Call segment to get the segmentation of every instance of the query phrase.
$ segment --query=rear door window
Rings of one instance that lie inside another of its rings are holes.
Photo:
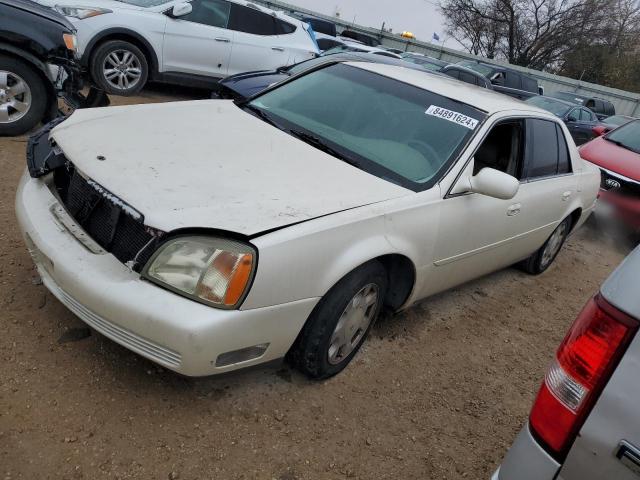
[[[536,119],[527,119],[527,125],[525,171],[525,178],[530,179],[534,179],[556,175],[558,173],[559,155],[558,129],[555,122],[546,120]]]
[[[275,19],[276,29],[276,33],[280,35],[283,34],[290,34],[296,31],[296,26],[293,25],[289,23],[279,19]]]
[[[267,36],[277,35],[277,28],[275,18],[256,9],[239,5],[235,3],[231,5],[231,9],[228,28],[232,30],[256,35]]]

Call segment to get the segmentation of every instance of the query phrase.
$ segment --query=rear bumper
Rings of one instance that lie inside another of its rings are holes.
[[[503,460],[502,464],[490,479],[493,480],[554,480],[560,466],[555,460],[548,455],[536,441],[531,434],[528,425],[523,428],[519,434]]]
[[[200,304],[163,289],[144,280],[111,255],[91,253],[52,213],[51,208],[58,203],[43,179],[31,179],[26,172],[19,184],[16,200],[16,212],[19,225],[45,286],[64,304],[83,321],[109,338],[131,350],[167,368],[188,376],[212,375],[279,359],[286,354],[318,300],[314,298],[273,306],[248,310],[220,310]],[[263,355],[258,358],[222,367],[216,366],[216,359],[222,354],[262,344],[270,344]]]

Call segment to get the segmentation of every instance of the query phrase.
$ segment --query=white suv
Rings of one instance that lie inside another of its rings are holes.
[[[313,32],[307,24],[283,14],[240,0],[194,0],[190,2],[159,0],[43,0],[39,3],[47,4],[70,18],[77,30],[79,51],[84,65],[88,67],[95,82],[110,94],[134,95],[150,80],[207,87],[211,85],[211,77],[218,78],[250,70],[273,69],[302,61],[316,56],[319,52]]]

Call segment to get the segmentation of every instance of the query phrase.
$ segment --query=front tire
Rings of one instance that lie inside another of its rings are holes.
[[[149,70],[147,59],[142,51],[132,43],[121,40],[112,40],[101,44],[92,55],[90,68],[92,77],[98,86],[107,93],[116,95],[129,96],[136,94],[144,87],[148,78]]]
[[[0,54],[0,136],[11,136],[20,135],[32,129],[43,119],[48,103],[48,96],[45,82],[33,67],[21,60]]]
[[[323,297],[312,313],[305,326],[288,354],[288,360],[308,377],[315,379],[325,379],[337,374],[347,366],[361,347],[380,313],[388,282],[385,269],[378,261],[372,261],[356,269],[341,280]]]
[[[524,271],[533,275],[538,275],[546,271],[556,258],[562,247],[571,229],[572,223],[571,217],[566,217],[556,228],[544,245],[530,257],[522,262],[521,266]]]

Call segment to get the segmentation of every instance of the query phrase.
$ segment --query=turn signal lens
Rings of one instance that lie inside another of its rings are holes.
[[[144,277],[192,299],[221,308],[233,308],[238,306],[246,293],[255,270],[256,251],[249,245],[231,240],[207,237],[179,237],[164,244],[153,256],[143,271]]]
[[[77,38],[75,34],[64,33],[63,38],[65,45],[67,49],[72,51],[75,52],[77,51]]]
[[[530,414],[530,425],[532,433],[537,437],[553,457],[560,461],[564,457],[609,379],[638,327],[637,322],[608,304],[605,300],[598,296],[589,301],[575,321],[558,349],[555,360],[546,375]]]

